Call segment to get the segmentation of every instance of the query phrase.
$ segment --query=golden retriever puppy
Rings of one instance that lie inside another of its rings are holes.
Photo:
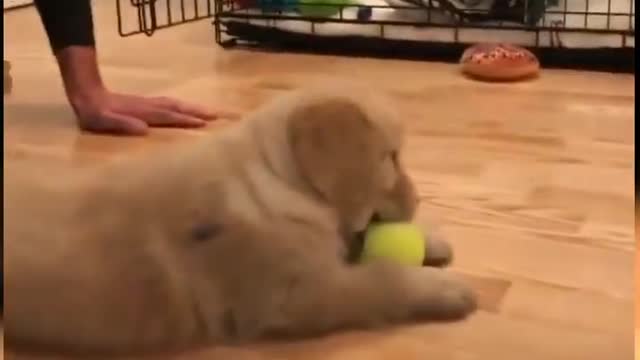
[[[307,336],[344,328],[363,328],[408,321],[462,319],[476,309],[474,293],[446,271],[433,267],[404,267],[383,262],[351,265],[345,259],[349,243],[375,216],[381,220],[411,220],[417,204],[413,185],[400,162],[403,138],[402,125],[378,99],[367,97],[361,89],[318,87],[283,95],[237,124],[201,140],[149,157],[113,165],[94,176],[62,181],[32,177],[17,165],[5,164],[5,337],[8,346],[102,354],[175,350],[198,345],[235,343],[269,336]],[[448,252],[446,244],[431,243],[431,262],[442,263]]]

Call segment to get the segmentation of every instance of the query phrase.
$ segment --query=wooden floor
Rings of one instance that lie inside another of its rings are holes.
[[[408,121],[410,132],[406,159],[423,199],[419,218],[433,217],[458,250],[455,270],[465,274],[481,294],[482,310],[468,321],[459,324],[411,326],[372,333],[353,332],[294,344],[262,344],[240,349],[206,349],[179,357],[185,359],[431,360],[572,360],[633,359],[634,339],[634,80],[632,76],[547,70],[534,82],[506,85],[476,83],[460,76],[454,66],[428,63],[223,51],[215,46],[209,20],[157,33],[154,37],[118,38],[113,1],[96,2],[96,23],[103,75],[111,86],[122,91],[177,96],[214,107],[247,112],[281,91],[321,78],[351,78],[366,82],[398,101],[398,113]],[[84,171],[138,151],[151,151],[172,142],[191,140],[203,131],[161,130],[141,140],[81,134],[76,130],[41,26],[33,8],[4,14],[4,57],[13,63],[14,90],[5,100],[5,159],[31,158],[44,169],[55,169],[57,178],[74,171]],[[228,123],[221,121],[204,131],[212,131]]]

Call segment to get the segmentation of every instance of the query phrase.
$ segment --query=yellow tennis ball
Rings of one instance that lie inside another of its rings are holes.
[[[395,223],[383,223],[370,225],[366,230],[363,250],[361,256],[361,261],[370,261],[376,259],[386,259],[400,264],[420,266],[423,262],[426,255],[425,236],[419,227],[414,224],[397,222]]]

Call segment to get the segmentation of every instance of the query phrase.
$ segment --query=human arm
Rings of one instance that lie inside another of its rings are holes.
[[[67,97],[78,119],[78,125],[84,130],[132,135],[144,135],[150,126],[199,127],[205,125],[207,121],[217,116],[204,109],[169,98],[149,98],[112,92],[106,87],[100,75],[95,44],[93,19],[90,0],[34,0],[48,37],[50,45],[58,62]]]

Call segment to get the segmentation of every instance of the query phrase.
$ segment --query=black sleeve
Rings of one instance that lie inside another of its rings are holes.
[[[91,0],[33,0],[36,6],[41,18],[51,46],[54,52],[73,45],[80,46],[94,46],[95,44],[91,4]]]

